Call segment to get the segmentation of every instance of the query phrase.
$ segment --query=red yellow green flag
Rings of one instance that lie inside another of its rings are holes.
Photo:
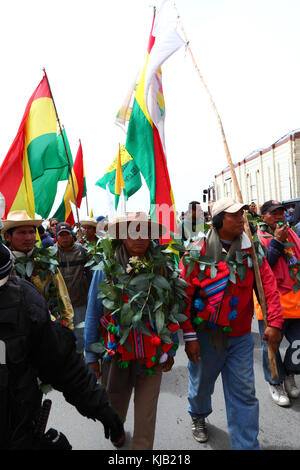
[[[153,218],[162,223],[172,232],[177,232],[176,215],[174,205],[174,199],[165,155],[163,129],[165,108],[163,95],[161,71],[161,64],[185,43],[176,31],[175,19],[170,19],[166,1],[164,0],[156,16],[155,10],[149,41],[146,62],[140,79],[137,86],[128,128],[125,148],[132,157],[136,165],[144,177],[150,193],[151,214]],[[169,233],[163,239],[169,238]]]
[[[25,210],[32,218],[37,213],[45,218],[49,215],[56,195],[58,181],[64,179],[65,170],[68,162],[58,153],[57,144],[57,126],[56,115],[47,80],[44,76],[28,102],[17,134],[0,168],[0,190],[6,199],[6,213],[15,210]]]
[[[73,179],[76,201],[77,207],[80,208],[81,204],[82,198],[86,196],[86,185],[84,168],[83,161],[83,156],[82,147],[80,142],[79,146],[72,170],[72,179],[70,175],[68,182],[64,195],[63,200],[59,207],[53,216],[55,218],[62,222],[68,222],[72,227],[75,223],[71,206],[70,201],[75,204],[74,192],[73,189],[72,180]]]

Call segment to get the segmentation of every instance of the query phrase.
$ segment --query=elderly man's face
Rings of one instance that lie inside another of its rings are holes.
[[[261,216],[262,220],[267,224],[273,229],[275,229],[277,224],[280,222],[284,223],[285,219],[284,212],[285,212],[283,208],[278,208],[278,209],[271,211],[273,212],[268,212],[262,215]]]
[[[232,241],[238,236],[242,235],[244,228],[244,219],[243,215],[245,210],[241,209],[234,213],[224,213],[223,224],[219,231],[219,235],[221,239]]]
[[[20,251],[26,253],[30,251],[34,248],[36,237],[36,230],[34,226],[22,226],[15,228],[12,234],[5,232],[4,236],[6,240],[10,243],[11,250],[16,251]]]
[[[130,237],[126,237],[128,238],[122,240],[126,248],[129,255],[131,256],[135,256],[142,257],[146,252],[149,246],[150,240],[149,238],[144,239],[144,238],[131,239]]]

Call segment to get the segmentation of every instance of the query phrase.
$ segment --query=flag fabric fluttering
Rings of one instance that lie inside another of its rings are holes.
[[[121,106],[119,110],[115,119],[115,124],[119,126],[125,133],[126,135],[128,125],[131,115],[134,97],[134,95],[137,83],[137,78],[136,76],[126,97]]]
[[[115,207],[117,210],[117,214],[120,215],[124,215],[126,210],[126,205],[125,201],[124,192],[125,187],[122,169],[121,160],[120,145],[117,160],[116,174],[115,181]]]
[[[127,199],[140,189],[142,182],[141,178],[140,173],[134,161],[125,148],[125,144],[120,146],[120,151],[122,170],[123,178],[125,186],[124,193],[125,198]],[[115,202],[117,208],[118,200],[118,196],[115,192],[115,188],[116,174],[119,151],[118,153],[110,166],[102,178],[97,181],[96,185],[104,189],[108,186],[111,193],[116,195]]]
[[[75,200],[74,196],[73,185],[74,183],[74,187],[77,207],[80,208],[81,204],[82,198],[86,196],[86,188],[85,175],[83,161],[83,156],[82,147],[80,142],[75,160],[73,165],[72,172],[72,179],[70,175],[68,182],[64,195],[63,200],[53,216],[55,218],[62,222],[68,222],[72,227],[75,223],[75,222],[70,201],[75,205]]]
[[[59,155],[57,147],[57,121],[53,101],[45,75],[28,102],[17,134],[0,168],[0,189],[6,199],[6,213],[15,210],[25,210],[33,218],[36,213],[44,218],[48,217],[55,199],[58,181],[63,179],[68,164],[66,160]]]
[[[62,131],[62,135],[60,132],[57,138],[58,153],[63,160],[68,162],[68,164],[64,169],[62,173],[62,177],[61,180],[68,180],[68,179],[70,175],[70,168],[72,168],[73,164],[73,158],[66,132],[64,127],[63,127]],[[67,156],[66,154],[67,151]]]
[[[177,232],[177,225],[173,194],[166,161],[164,137],[163,133],[165,108],[162,85],[161,66],[167,58],[186,43],[176,31],[177,21],[174,11],[169,11],[167,1],[164,0],[158,12],[154,12],[154,16],[148,46],[146,62],[140,79],[137,86],[132,110],[127,132],[125,148],[132,157],[145,180],[150,192],[150,208],[152,217],[167,226],[168,232],[164,237],[165,241],[169,236],[169,232]]]

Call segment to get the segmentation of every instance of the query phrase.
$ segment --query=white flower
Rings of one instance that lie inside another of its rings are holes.
[[[139,260],[140,260],[138,256],[134,256],[129,258],[129,263],[130,263],[134,264],[139,262]]]
[[[126,271],[128,273],[130,273],[133,269],[132,265],[131,267],[130,264],[127,264]]]

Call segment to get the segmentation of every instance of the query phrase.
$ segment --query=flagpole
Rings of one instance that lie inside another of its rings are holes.
[[[75,188],[70,161],[62,129],[59,117],[57,111],[57,110],[53,96],[48,78],[45,68],[43,68],[43,70],[49,89],[51,97],[54,107],[58,124],[63,141],[65,151],[67,158],[70,176],[71,180],[74,199],[76,209],[77,221],[79,229],[80,230],[79,214],[78,209],[76,195]]]
[[[213,109],[216,115],[223,141],[225,151],[235,189],[239,202],[243,203],[242,195],[237,178],[228,145],[222,122],[216,106],[211,93],[201,73],[193,54],[179,14],[179,12],[174,1],[174,7],[177,13],[178,20],[183,33],[184,38],[186,42],[186,46],[190,54],[193,63],[200,79],[209,97]],[[252,252],[251,256],[252,256],[255,278],[264,322],[265,327],[268,327],[266,302],[265,295],[261,278],[257,256],[252,235],[250,229],[249,223],[247,218],[245,218],[245,226],[246,232],[251,242]],[[274,380],[278,380],[278,373],[275,354],[271,346],[267,342],[268,346],[268,353],[271,375]]]

